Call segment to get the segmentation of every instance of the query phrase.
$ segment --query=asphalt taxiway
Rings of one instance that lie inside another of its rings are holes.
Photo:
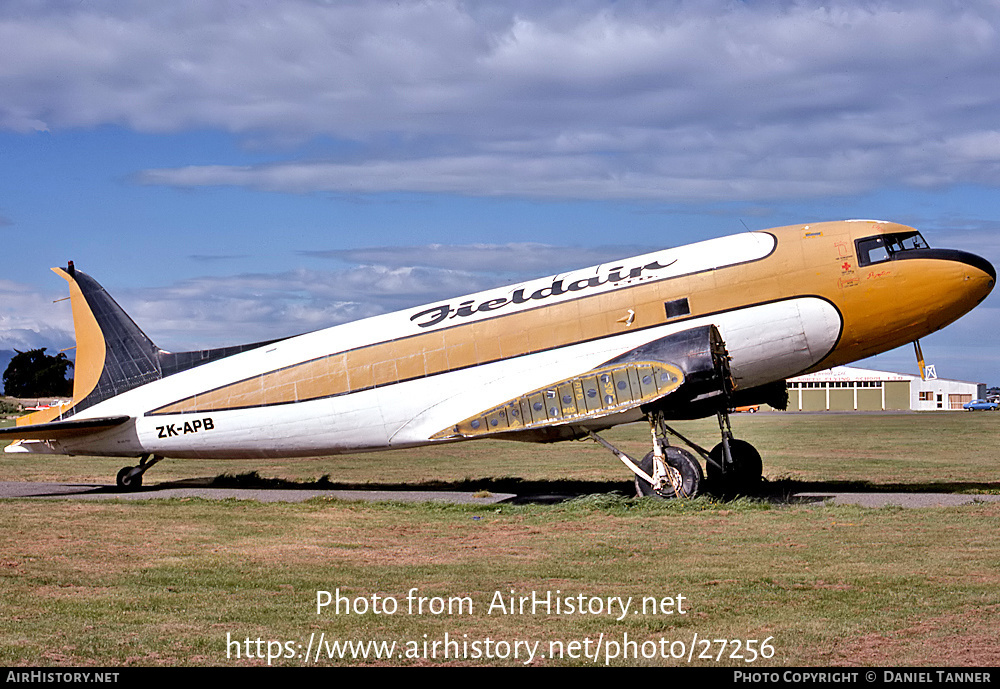
[[[326,497],[344,500],[363,501],[420,502],[443,502],[461,504],[491,504],[514,498],[515,494],[498,494],[482,495],[470,492],[450,491],[348,490],[251,488],[183,487],[174,486],[164,487],[153,485],[131,492],[119,492],[115,487],[91,484],[27,482],[0,482],[0,498],[72,499],[81,500],[139,500],[189,498],[195,497],[212,500],[236,499],[263,502],[302,502],[315,497]]]

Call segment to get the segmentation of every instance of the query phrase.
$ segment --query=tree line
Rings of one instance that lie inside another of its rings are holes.
[[[22,352],[15,350],[17,354],[12,358],[3,374],[4,394],[11,397],[26,398],[49,397],[72,397],[73,380],[67,378],[67,373],[74,363],[62,352],[53,356],[45,353],[46,347]]]

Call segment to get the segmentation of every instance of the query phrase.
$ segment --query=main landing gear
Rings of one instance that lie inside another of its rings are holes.
[[[743,440],[733,438],[728,415],[719,411],[718,417],[722,441],[713,448],[706,459],[709,481],[716,493],[726,496],[742,493],[752,493],[758,488],[762,477],[762,460],[758,451],[749,443]]]
[[[120,491],[134,491],[141,488],[143,475],[146,471],[163,458],[152,454],[148,454],[141,457],[139,465],[132,467],[128,466],[124,467],[117,473],[116,484]]]
[[[641,461],[637,462],[591,431],[590,437],[614,453],[635,475],[636,495],[641,496],[652,496],[668,499],[677,497],[692,498],[698,495],[706,482],[700,463],[691,453],[668,442],[668,435],[673,435],[689,446],[705,460],[708,473],[707,487],[722,496],[753,492],[759,485],[762,474],[762,460],[755,448],[748,442],[733,438],[727,412],[717,412],[722,440],[709,452],[667,425],[661,412],[647,413],[653,448]]]
[[[671,446],[661,446],[661,453],[659,458],[655,452],[648,453],[639,464],[640,469],[653,479],[652,483],[637,473],[634,480],[637,496],[658,497],[665,499],[680,497],[692,498],[698,495],[704,479],[702,468],[694,456],[679,447]]]
[[[650,413],[646,415],[649,422],[653,449],[639,463],[591,431],[590,437],[614,453],[635,475],[635,487],[638,496],[652,496],[668,499],[677,497],[692,498],[699,494],[704,478],[701,466],[690,453],[678,447],[669,445],[666,437],[668,430],[661,413]]]

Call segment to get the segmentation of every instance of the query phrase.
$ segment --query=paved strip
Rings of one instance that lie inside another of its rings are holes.
[[[313,489],[274,489],[194,487],[160,488],[154,485],[135,492],[121,493],[107,486],[87,484],[0,482],[0,498],[76,499],[83,500],[143,500],[194,497],[217,500],[229,499],[252,500],[262,502],[302,502],[315,497],[327,497],[345,500],[409,502],[442,502],[460,504],[492,504],[516,497],[509,493],[498,493],[483,497],[476,497],[475,493],[454,491],[323,490]]]
[[[890,506],[896,506],[908,508],[947,507],[980,502],[1000,502],[1000,495],[988,494],[913,493],[856,493],[804,492],[795,494],[796,498],[813,499],[817,501],[829,500],[836,504],[844,505],[848,504],[874,508]]]

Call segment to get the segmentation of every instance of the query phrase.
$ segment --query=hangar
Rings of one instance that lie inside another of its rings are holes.
[[[931,377],[923,381],[920,376],[844,366],[839,366],[826,370],[789,379],[787,383],[789,396],[788,411],[912,410],[962,410],[962,404],[986,395],[986,384]]]

